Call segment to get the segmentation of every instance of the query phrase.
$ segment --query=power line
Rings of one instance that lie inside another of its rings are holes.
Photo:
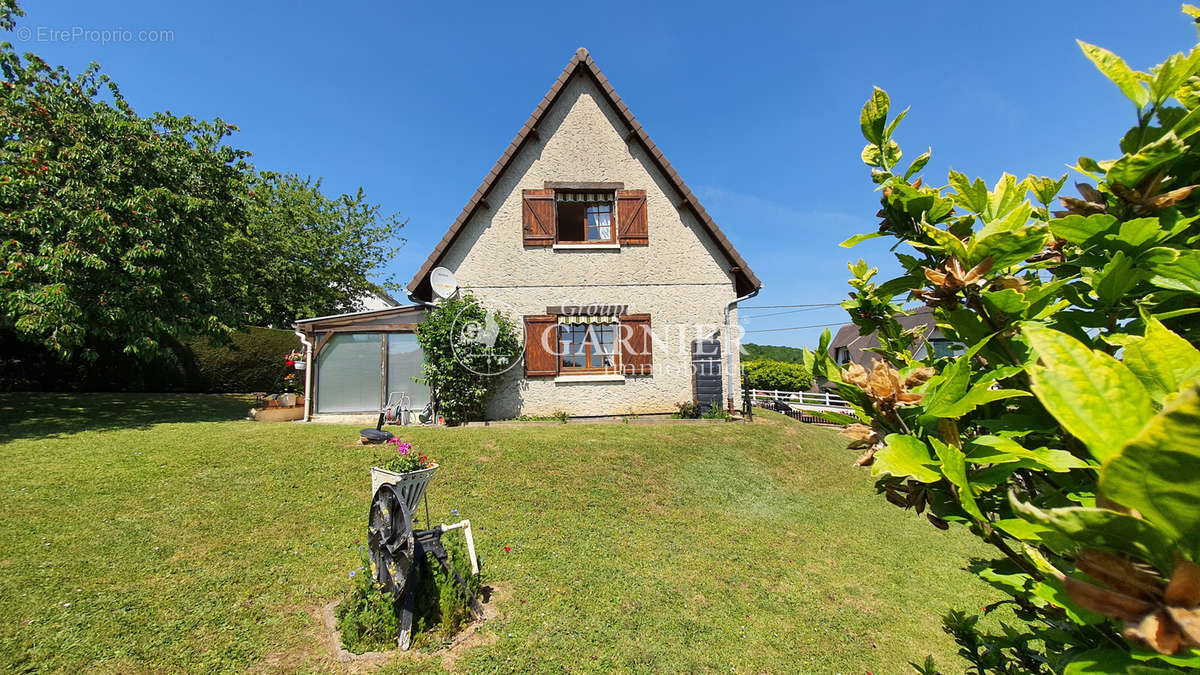
[[[796,330],[816,328],[820,328],[838,326],[844,325],[845,322],[839,322],[837,323],[832,323],[811,325],[782,328],[747,330],[742,332],[747,333],[773,332]]]
[[[804,308],[787,310],[780,312],[775,312],[762,315],[750,315],[744,318],[748,319],[752,318],[756,320],[771,317],[794,314],[797,313],[813,311],[827,310],[834,309],[831,307],[806,307]]]
[[[755,306],[747,307],[738,306],[739,310],[775,309],[796,308],[809,308],[824,307],[841,306],[840,302],[835,303],[800,304],[788,305]]]

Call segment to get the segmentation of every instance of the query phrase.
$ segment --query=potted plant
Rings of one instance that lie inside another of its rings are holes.
[[[377,465],[371,467],[372,496],[383,483],[395,484],[413,514],[420,501],[433,474],[439,465],[422,453],[413,449],[412,444],[393,437],[385,445],[389,451],[384,456],[376,458]]]
[[[285,364],[297,370],[305,370],[306,368],[305,353],[302,351],[294,350],[285,356]]]

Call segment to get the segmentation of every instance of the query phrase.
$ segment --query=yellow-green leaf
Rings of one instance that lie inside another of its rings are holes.
[[[1184,339],[1167,328],[1155,318],[1148,318],[1145,337],[1131,339],[1124,345],[1123,362],[1141,381],[1153,398],[1161,404],[1169,394],[1177,392],[1186,384],[1200,377],[1200,351]]]
[[[966,472],[965,457],[960,449],[942,442],[935,438],[929,438],[940,461],[942,472],[950,482],[957,487],[958,498],[961,505],[966,512],[981,521],[985,520],[974,498]]]
[[[974,213],[981,213],[988,207],[988,191],[985,183],[980,178],[970,181],[967,176],[952,169],[949,173],[949,183],[956,193],[950,195],[954,203]]]
[[[956,236],[948,231],[926,223],[921,223],[922,231],[939,245],[943,247],[947,255],[955,257],[964,262],[968,259],[966,245]]]
[[[864,137],[873,145],[877,146],[882,144],[887,115],[890,103],[887,93],[878,87],[874,87],[872,94],[863,107],[860,116],[860,124]]]
[[[1065,554],[1089,548],[1136,555],[1168,575],[1174,566],[1172,540],[1165,531],[1144,519],[1102,508],[1068,507],[1044,509],[1019,501],[1010,492],[1010,502],[1015,513],[1025,520],[1045,526],[1057,532],[1061,537],[1047,537],[1044,542],[1056,553]]]
[[[1112,230],[1117,221],[1116,217],[1106,214],[1096,214],[1086,217],[1076,214],[1072,214],[1061,218],[1052,220],[1048,223],[1051,232],[1057,237],[1076,244],[1082,244],[1096,236]]]
[[[1130,187],[1136,187],[1151,173],[1181,157],[1184,153],[1186,148],[1183,142],[1172,132],[1168,132],[1158,139],[1141,148],[1135,153],[1124,155],[1108,168],[1106,175],[1108,182],[1121,184]]]
[[[882,233],[876,232],[871,233],[857,234],[841,242],[840,246],[846,248],[851,248],[864,241],[884,236]]]
[[[931,157],[931,148],[914,159],[913,161],[908,169],[904,172],[904,179],[908,180],[921,171],[928,163]]]
[[[1031,367],[1034,393],[1045,407],[1066,430],[1083,442],[1094,457],[1101,462],[1116,454],[1125,443],[1137,435],[1154,413],[1152,401],[1141,381],[1123,364],[1108,354],[1093,350],[1069,335],[1032,323],[1022,323],[1022,331],[1043,365]]]
[[[1139,78],[1137,73],[1130,68],[1123,59],[1107,49],[1078,40],[1076,40],[1084,53],[1102,73],[1117,85],[1124,94],[1140,108],[1146,106],[1150,100],[1150,94]]]
[[[971,440],[966,453],[967,461],[976,464],[1016,462],[1022,460],[1031,462],[1048,471],[1055,472],[1063,472],[1078,468],[1086,468],[1090,465],[1085,461],[1064,450],[1054,450],[1044,447],[1029,450],[1012,439],[990,435],[984,435]]]
[[[885,446],[876,452],[871,475],[881,475],[888,474],[899,477],[910,477],[920,482],[929,483],[935,482],[942,477],[937,468],[938,464],[931,456],[927,445],[917,438],[901,434],[889,434],[885,439]]]
[[[1194,561],[1200,556],[1200,385],[1192,385],[1144,426],[1140,433],[1105,462],[1101,470],[1099,485],[1102,494],[1117,503],[1137,511],[1145,518],[1178,539],[1177,545]]]

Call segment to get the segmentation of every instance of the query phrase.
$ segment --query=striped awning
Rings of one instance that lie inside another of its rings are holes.
[[[613,195],[611,192],[607,193],[590,193],[568,192],[560,192],[556,191],[555,196],[556,201],[565,202],[611,203],[613,200]]]
[[[612,315],[560,315],[558,318],[558,324],[614,324],[619,323],[619,317]]]

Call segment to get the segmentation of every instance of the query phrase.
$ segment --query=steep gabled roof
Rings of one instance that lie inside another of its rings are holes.
[[[732,263],[731,270],[736,276],[739,295],[760,288],[762,284],[685,183],[618,95],[585,49],[580,47],[548,92],[489,173],[407,287],[414,295],[421,289],[428,295],[428,275],[439,262],[474,213],[485,201],[486,196],[503,172],[514,159],[525,142],[534,132],[545,114],[549,111],[573,75],[579,70],[592,78],[628,127],[626,139],[636,138],[646,149],[651,159],[683,197],[680,208],[691,208],[712,237]]]
[[[872,361],[880,357],[874,352],[865,351],[880,346],[877,331],[862,336],[857,325],[850,323],[840,327],[830,344],[829,355],[833,357],[837,348],[846,347],[849,352],[850,359],[868,369],[872,368]],[[941,336],[937,329],[936,320],[929,307],[919,307],[910,314],[898,316],[897,321],[905,331],[923,327],[918,343]]]

